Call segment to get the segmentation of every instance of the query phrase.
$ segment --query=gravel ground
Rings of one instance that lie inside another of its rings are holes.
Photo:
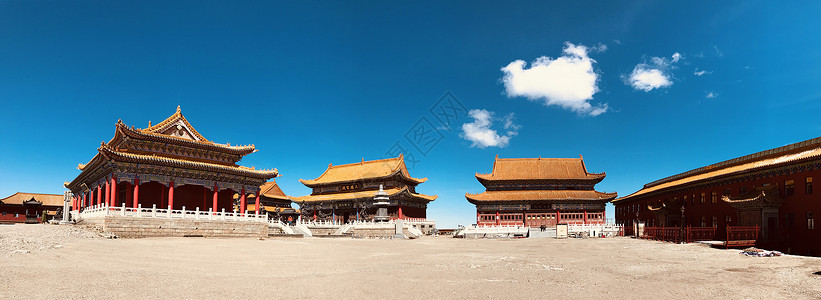
[[[254,239],[178,238],[110,239],[70,226],[44,225],[0,226],[0,299],[58,298],[79,299],[124,298],[162,299],[241,298],[337,298],[341,299],[382,298],[420,299],[465,298],[545,299],[552,298],[590,299],[595,298],[627,299],[646,298],[700,299],[713,298],[748,299],[821,299],[821,267],[821,258],[793,256],[769,257],[748,257],[739,254],[740,250],[721,250],[695,244],[681,245],[624,238],[594,239],[525,239],[473,240],[429,237],[413,240],[296,239],[292,238]]]

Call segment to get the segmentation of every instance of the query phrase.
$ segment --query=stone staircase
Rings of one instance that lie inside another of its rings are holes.
[[[344,224],[346,225],[343,225],[338,229],[334,232],[334,235],[340,236],[348,234],[348,233],[353,226],[348,224]]]
[[[544,232],[543,230],[542,232],[540,228],[530,228],[528,234],[528,238],[556,238],[556,228],[546,228]]]
[[[301,234],[305,237],[313,237],[313,235],[310,229],[304,224],[299,223],[292,227],[293,232],[296,234]]]

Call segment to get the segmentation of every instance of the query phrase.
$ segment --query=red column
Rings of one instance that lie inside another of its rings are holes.
[[[240,213],[244,214],[246,211],[246,197],[244,188],[241,189],[240,206]]]
[[[496,211],[496,224],[499,225],[500,225],[501,220],[500,219],[500,215],[499,211]]]
[[[561,223],[560,212],[561,211],[557,210],[556,211],[557,224]]]
[[[100,205],[102,201],[102,186],[98,184],[97,189],[97,197],[95,205]]]
[[[216,184],[214,185],[213,196],[213,210],[215,213],[218,209],[218,190],[219,192],[218,185]]]
[[[586,225],[587,221],[587,211],[584,211],[583,214],[583,221]]]
[[[316,221],[317,219],[316,209],[315,211],[314,209],[313,214],[313,220]]]
[[[137,178],[136,176],[134,181],[133,198],[133,202],[132,204],[133,208],[137,208],[139,205],[139,186],[140,184],[138,176]]]
[[[117,197],[117,182],[115,177],[112,177],[111,182],[111,204],[112,206],[116,206],[119,205]]]
[[[85,207],[89,206],[88,205],[88,198],[89,198],[88,196],[89,192],[85,192],[84,194],[83,192],[83,202],[82,206]]]
[[[398,207],[398,218],[400,219],[404,219],[404,217],[401,205],[399,206]]]
[[[110,181],[106,180],[104,194],[105,198],[104,199],[105,202],[103,203],[106,205],[110,205],[110,191],[109,182]]]
[[[480,218],[480,214],[477,209],[476,217],[476,221],[477,223],[475,224],[479,225],[481,220]]]
[[[174,183],[172,179],[169,184],[168,201],[168,206],[171,208],[169,209],[173,209],[173,205],[174,189]]]
[[[256,197],[255,206],[256,204],[256,212],[254,213],[259,214],[260,212],[260,199],[261,197],[260,192],[262,191],[258,191]]]

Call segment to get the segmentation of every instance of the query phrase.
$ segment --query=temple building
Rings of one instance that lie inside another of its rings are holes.
[[[438,196],[430,196],[416,193],[416,186],[426,181],[428,178],[414,178],[410,176],[404,161],[404,157],[400,154],[398,158],[393,158],[360,162],[334,166],[329,164],[325,172],[315,179],[299,181],[314,191],[309,195],[294,198],[295,202],[299,204],[303,219],[308,219],[341,222],[373,220],[377,208],[373,205],[375,196],[382,186],[389,199],[388,213],[391,219],[426,219],[426,211],[428,203],[435,200]]]
[[[262,170],[240,166],[236,163],[246,155],[257,151],[253,145],[235,146],[209,141],[194,129],[177,107],[176,112],[165,120],[144,129],[129,127],[120,120],[115,125],[115,136],[108,142],[102,142],[97,153],[88,163],[77,165],[81,173],[65,186],[75,195],[71,206],[76,210],[100,205],[152,208],[150,207],[194,210],[233,211],[233,195],[238,195],[239,212],[246,213],[248,195],[257,193],[267,180],[278,176],[277,170]],[[253,207],[258,211],[260,204]]]
[[[632,224],[637,221],[651,227],[714,227],[716,240],[727,240],[727,229],[742,226],[759,226],[755,246],[801,255],[821,255],[821,231],[815,228],[815,213],[821,212],[821,194],[813,190],[813,178],[821,178],[821,137],[740,157],[702,167],[651,182],[636,192],[613,201],[617,222],[623,223],[628,234],[632,234]]]
[[[47,221],[54,217],[57,213],[62,210],[64,202],[64,195],[32,193],[23,193],[19,192],[0,200],[0,223],[38,223]]]
[[[600,224],[605,222],[605,204],[616,198],[617,193],[605,193],[594,190],[594,186],[605,178],[605,173],[588,173],[582,158],[526,158],[500,159],[497,154],[491,174],[475,174],[476,179],[486,188],[485,192],[478,194],[466,194],[466,199],[477,207],[477,224],[481,226],[502,225],[537,227],[555,227],[557,223]]]
[[[299,216],[299,210],[294,209],[292,206],[292,198],[286,195],[277,184],[275,179],[273,179],[260,187],[260,197],[261,212],[268,214],[269,219],[277,219],[283,222],[290,224],[296,221]]]

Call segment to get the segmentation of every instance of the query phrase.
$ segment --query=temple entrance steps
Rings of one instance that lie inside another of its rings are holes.
[[[294,230],[289,226],[281,222],[281,221],[277,220],[276,222],[269,222],[269,229],[271,232],[278,231],[283,234],[295,234]]]
[[[557,234],[556,228],[552,226],[552,228],[549,227],[544,229],[544,231],[541,230],[543,229],[537,228],[529,228],[528,237],[529,238],[556,238]]]
[[[501,225],[486,226],[484,225],[474,225],[462,228],[454,237],[459,238],[523,238],[527,236],[529,229],[528,227],[517,226]]]
[[[410,235],[409,237],[413,238],[417,238],[423,236],[424,234],[420,229],[412,225],[407,227],[407,231]]]
[[[348,232],[353,226],[349,224],[344,224],[338,229],[334,232],[334,235],[343,235],[348,234]]]
[[[298,223],[292,227],[291,228],[295,234],[301,234],[305,237],[312,237],[313,235],[311,231],[306,225],[307,224]]]

